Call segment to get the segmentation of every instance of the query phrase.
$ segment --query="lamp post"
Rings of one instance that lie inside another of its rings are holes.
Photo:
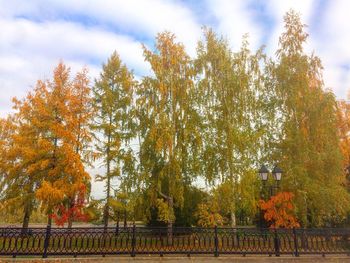
[[[265,165],[262,165],[258,172],[260,178],[262,182],[262,186],[260,194],[262,199],[266,201],[268,199],[272,196],[277,193],[280,187],[280,182],[282,178],[283,171],[276,165],[275,166],[272,171],[272,175],[274,180],[274,184],[272,185],[268,185],[268,176],[270,172],[269,171]],[[263,227],[264,220],[262,211],[260,208],[260,221],[259,223],[260,227]],[[266,191],[265,189],[268,189],[268,195],[265,195]]]

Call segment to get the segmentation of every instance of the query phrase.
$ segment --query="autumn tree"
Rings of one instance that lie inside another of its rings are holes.
[[[94,110],[91,89],[89,85],[88,71],[85,67],[82,71],[77,73],[70,87],[70,94],[68,106],[70,110],[71,118],[68,123],[68,128],[71,132],[73,136],[72,141],[72,145],[76,154],[79,156],[84,165],[91,165],[93,154],[91,147],[91,143],[93,138],[92,133],[91,126],[95,111]],[[72,225],[74,218],[80,219],[85,217],[81,216],[86,197],[89,195],[90,184],[90,180],[84,180],[84,186],[81,187],[79,191],[72,195],[68,201],[68,208],[65,209],[70,212],[67,220],[69,229]]]
[[[36,146],[35,136],[36,134],[25,122],[20,125],[18,115],[10,115],[5,119],[1,119],[0,132],[0,190],[1,209],[4,213],[15,214],[20,211],[22,218],[22,227],[24,232],[28,228],[30,217],[33,211],[36,207],[35,196],[34,198],[35,184],[39,177],[29,169],[32,155],[35,151],[39,150]]]
[[[275,195],[271,197],[268,201],[260,200],[259,205],[260,209],[264,211],[264,218],[269,224],[271,228],[287,228],[300,227],[295,215],[295,207],[293,203],[294,194],[290,192],[280,192]]]
[[[54,71],[54,77],[52,81],[38,81],[33,91],[28,94],[23,100],[14,99],[14,105],[15,113],[4,127],[11,128],[11,133],[7,133],[6,143],[0,148],[7,151],[2,157],[1,168],[6,177],[2,182],[4,191],[2,196],[5,203],[22,206],[24,211],[23,228],[27,229],[31,213],[35,206],[39,204],[49,217],[49,224],[51,224],[51,217],[57,208],[65,200],[73,199],[89,181],[89,177],[84,168],[79,153],[75,150],[76,140],[76,134],[73,128],[79,115],[73,108],[77,107],[73,92],[72,83],[69,78],[69,70],[61,62]]]
[[[337,114],[338,133],[340,140],[340,146],[343,158],[343,170],[345,171],[346,175],[346,179],[344,183],[344,184],[348,191],[350,191],[350,104],[348,101],[342,100],[337,102]],[[349,214],[348,212],[347,220],[349,223]]]
[[[207,202],[209,203],[202,203],[198,205],[197,210],[194,216],[198,218],[197,223],[200,227],[212,227],[219,226],[223,225],[224,221],[222,216],[219,212],[219,207],[218,209],[217,203]]]
[[[13,209],[23,209],[23,215],[22,226],[24,232],[28,227],[30,217],[34,209],[38,204],[34,194],[38,188],[45,174],[41,167],[41,160],[47,156],[46,145],[41,139],[42,132],[39,126],[40,121],[35,117],[39,110],[37,103],[44,100],[45,93],[42,87],[42,82],[39,81],[33,92],[31,92],[21,101],[14,99],[14,108],[16,112],[10,117],[2,128],[2,139],[4,139],[1,149],[3,151],[1,155],[1,169],[3,178],[1,188],[1,201],[5,208],[10,208],[9,212],[14,213]]]
[[[127,223],[128,215],[132,214],[133,206],[131,202],[131,199],[126,192],[116,192],[115,197],[110,199],[110,204],[112,208],[114,214],[110,216],[115,220],[117,224],[117,228],[119,228],[119,223],[122,218],[123,218],[123,225],[125,229],[127,227]]]
[[[195,63],[199,78],[197,87],[200,107],[202,128],[201,133],[203,142],[202,161],[201,168],[207,182],[224,184],[226,198],[231,200],[225,203],[231,214],[231,226],[236,226],[236,213],[238,209],[236,205],[239,201],[240,196],[239,185],[243,178],[253,172],[259,156],[259,141],[266,130],[261,115],[264,104],[259,100],[262,95],[263,76],[260,64],[264,62],[264,55],[260,49],[254,54],[249,50],[248,39],[244,37],[241,49],[237,53],[232,52],[227,41],[223,38],[218,37],[212,30],[206,30],[204,34],[204,40],[199,42],[197,58]],[[254,194],[249,197],[254,198]]]
[[[88,213],[85,213],[86,199],[86,191],[85,186],[81,186],[84,188],[77,192],[74,196],[67,200],[69,201],[67,206],[65,203],[57,206],[56,209],[55,213],[51,216],[57,226],[64,226],[64,224],[68,222],[68,228],[71,228],[73,220],[76,221],[81,221],[86,222],[90,219]]]
[[[76,95],[72,86],[73,84],[70,78],[70,69],[66,67],[63,63],[60,63],[54,71],[53,81],[41,82],[41,89],[37,92],[46,94],[44,99],[38,101],[35,110],[37,115],[32,116],[32,121],[38,119],[37,123],[41,130],[42,135],[40,139],[46,146],[46,156],[40,162],[40,167],[45,174],[39,188],[36,192],[36,197],[42,202],[42,206],[49,215],[55,212],[55,209],[66,200],[73,200],[85,187],[86,183],[90,178],[86,171],[77,149],[77,135],[78,131],[74,128],[77,122],[77,118],[82,117],[75,111]],[[51,224],[51,215],[49,218],[49,224]]]
[[[38,81],[33,91],[28,94],[23,100],[14,99],[16,113],[13,118],[14,130],[9,141],[12,143],[5,156],[7,163],[5,193],[7,202],[14,201],[20,204],[19,199],[23,201],[24,213],[23,227],[27,229],[29,218],[35,204],[41,203],[41,207],[49,217],[48,223],[51,224],[51,216],[63,201],[73,199],[89,179],[88,175],[85,170],[79,154],[75,150],[75,137],[72,123],[76,122],[76,115],[72,108],[72,95],[71,82],[69,78],[69,69],[61,62],[54,71],[54,77],[52,81]]]
[[[295,202],[298,213],[298,217],[304,226],[309,225],[317,226],[330,222],[342,221],[348,209],[349,195],[342,186],[344,179],[343,163],[339,141],[339,137],[337,129],[336,101],[332,92],[324,90],[322,75],[322,67],[320,59],[313,54],[308,56],[304,51],[303,46],[308,36],[305,32],[299,17],[293,10],[285,15],[285,32],[281,35],[278,49],[276,66],[274,71],[276,90],[276,96],[279,100],[279,121],[282,125],[277,153],[277,158],[286,174],[283,184],[284,189],[293,192],[295,196]]]
[[[104,226],[107,227],[109,218],[112,181],[116,177],[122,178],[122,172],[126,175],[133,172],[133,153],[130,143],[134,135],[135,130],[133,100],[133,95],[135,83],[133,75],[122,62],[118,55],[115,51],[103,66],[103,70],[96,82],[93,88],[94,102],[96,113],[93,127],[95,131],[95,138],[97,139],[96,150],[106,170],[105,175],[99,175],[97,179],[106,182],[106,197],[103,218]]]
[[[152,51],[144,47],[144,57],[151,67],[153,72],[152,76],[144,77],[138,91],[138,99],[137,103],[139,120],[140,146],[140,179],[152,206],[158,208],[160,221],[167,222],[170,236],[175,218],[174,213],[174,206],[182,206],[183,201],[184,184],[190,184],[198,171],[197,155],[200,143],[200,135],[198,131],[198,114],[193,104],[194,88],[194,72],[190,58],[186,53],[183,44],[175,42],[175,36],[167,31],[158,35],[156,39],[156,50]]]

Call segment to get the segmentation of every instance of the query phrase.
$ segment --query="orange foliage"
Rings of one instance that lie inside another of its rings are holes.
[[[47,214],[51,214],[58,206],[64,204],[69,200],[75,201],[80,194],[82,187],[88,184],[90,177],[83,164],[88,161],[89,156],[85,154],[88,144],[92,137],[89,130],[89,121],[92,116],[90,92],[88,77],[85,69],[78,73],[75,78],[71,81],[70,70],[62,62],[55,68],[52,80],[38,81],[33,91],[28,94],[23,100],[14,99],[14,109],[18,111],[14,116],[17,126],[17,131],[13,136],[14,146],[9,154],[13,155],[18,167],[14,166],[14,175],[22,174],[24,181],[28,182],[29,193],[35,193],[35,197],[40,201],[41,207]],[[73,207],[72,203],[69,207]]]
[[[267,222],[271,223],[270,227],[273,228],[280,228],[278,227],[287,228],[300,227],[300,226],[295,216],[295,211],[294,213],[295,208],[292,202],[293,198],[294,198],[294,194],[290,192],[281,192],[276,195],[271,197],[269,201],[260,200],[259,203],[260,209],[264,210],[264,217]]]

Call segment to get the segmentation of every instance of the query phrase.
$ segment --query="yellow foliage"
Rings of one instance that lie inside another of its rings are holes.
[[[195,215],[198,219],[197,223],[198,223],[199,226],[204,227],[210,227],[219,226],[223,225],[223,218],[218,212],[214,210],[212,205],[210,208],[210,204],[205,204],[201,203],[203,204],[199,204],[196,212]]]
[[[163,222],[167,223],[172,222],[174,222],[175,218],[174,212],[172,207],[169,207],[169,204],[162,199],[158,198],[156,202],[156,203],[158,210],[158,219]]]

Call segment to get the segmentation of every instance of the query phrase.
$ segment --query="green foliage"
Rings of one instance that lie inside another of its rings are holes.
[[[177,226],[193,226],[197,225],[197,221],[194,215],[196,213],[198,205],[208,198],[208,193],[205,191],[200,189],[193,186],[186,186],[184,189],[184,202],[182,207],[175,207],[174,211],[176,219],[175,224]]]
[[[127,175],[131,175],[135,169],[132,164],[133,158],[131,151],[130,142],[134,136],[135,127],[134,116],[134,110],[132,106],[133,100],[133,92],[135,83],[133,77],[133,75],[121,61],[118,54],[115,51],[104,66],[103,64],[103,71],[93,87],[94,101],[94,106],[96,110],[95,122],[93,126],[97,143],[95,147],[96,151],[96,156],[101,159],[106,170],[106,174],[97,176],[98,181],[106,181],[106,203],[104,213],[104,225],[108,225],[111,195],[111,180],[116,177],[123,179],[128,180]]]

